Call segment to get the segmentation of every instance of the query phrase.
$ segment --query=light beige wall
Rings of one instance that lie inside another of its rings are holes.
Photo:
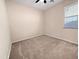
[[[37,36],[42,35],[43,31],[43,27],[42,29],[43,25],[42,27],[43,22],[42,24],[42,18],[43,16],[41,11],[35,10],[35,9],[28,6],[23,5],[15,3],[10,1],[10,2],[7,3],[8,7],[8,13],[11,27],[11,31],[12,33],[11,34],[12,38],[12,42],[15,42],[23,40]]]
[[[4,0],[0,0],[0,59],[9,59],[10,47],[10,37],[9,33],[8,22],[6,9],[5,2]]]
[[[77,43],[77,39],[78,41],[77,36],[77,31],[78,33],[77,29],[64,29],[64,3],[63,2],[61,3],[46,11],[45,16],[46,21],[45,19],[45,24],[46,26],[45,27],[46,31],[45,29],[45,34],[53,37],[60,38],[60,39],[68,41],[73,43]]]
[[[50,36],[58,38],[69,41],[70,42],[77,43],[77,29],[64,29],[64,4],[63,2],[57,5],[43,13],[40,11],[34,9],[34,8],[27,6],[22,5],[12,2],[8,2],[8,13],[11,26],[11,32],[12,32],[11,34],[12,38],[12,42],[16,42],[19,41],[33,37],[41,35],[43,35],[43,33]],[[68,1],[70,0],[66,0]]]

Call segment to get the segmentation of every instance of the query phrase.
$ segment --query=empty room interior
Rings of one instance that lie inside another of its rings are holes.
[[[78,0],[5,0],[0,0],[0,32],[1,37],[0,38],[0,59],[78,59]]]

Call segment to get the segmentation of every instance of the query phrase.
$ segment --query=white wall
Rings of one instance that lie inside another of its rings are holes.
[[[7,3],[8,7],[8,11],[9,19],[11,27],[11,30],[12,34],[11,32],[12,42],[15,42],[27,39],[33,37],[37,36],[42,35],[43,31],[43,25],[42,27],[43,22],[42,24],[43,19],[43,15],[41,11],[35,10],[34,8],[27,6],[23,5],[13,2],[10,1]]]
[[[4,0],[0,0],[0,59],[9,59],[10,47],[10,37],[9,33],[8,22],[7,17],[5,4]]]
[[[77,31],[78,33],[77,29],[64,29],[64,3],[63,2],[61,3],[46,11],[45,16],[45,24],[46,26],[45,27],[46,31],[45,29],[45,34],[50,36],[58,38],[64,40],[74,43],[77,43],[77,39],[78,41],[77,36]]]
[[[57,5],[43,13],[43,12],[37,10],[31,7],[15,3],[16,2],[11,2],[11,1],[7,3],[8,7],[8,12],[11,28],[11,32],[12,42],[15,42],[23,40],[34,37],[45,34],[46,35],[47,35],[58,38],[64,40],[74,43],[77,43],[77,31],[78,33],[77,29],[64,29],[64,4],[63,2]],[[70,0],[66,0],[66,1],[70,1],[71,2]],[[67,4],[70,2],[65,3]]]

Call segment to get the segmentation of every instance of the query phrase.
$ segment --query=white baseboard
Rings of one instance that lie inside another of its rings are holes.
[[[24,37],[21,38],[15,40],[17,41],[12,41],[12,43],[20,42],[21,41],[26,40],[32,38],[43,35],[41,34],[36,34],[38,35],[33,35],[26,37],[28,36]]]
[[[50,34],[45,34],[48,36],[56,38],[67,42],[71,42],[70,43],[78,45],[78,44],[79,43],[75,42],[68,40],[60,38],[61,37],[54,36]]]
[[[27,37],[27,36],[19,39],[15,41],[11,42],[14,43],[25,40],[32,38],[43,35],[43,34],[37,34],[39,35],[34,35]],[[46,35],[52,37],[65,41],[78,45],[78,43],[74,42],[64,39],[61,38],[56,36],[52,36],[51,34],[44,34]]]

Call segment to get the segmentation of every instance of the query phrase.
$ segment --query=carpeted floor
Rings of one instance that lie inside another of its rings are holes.
[[[38,37],[37,37],[26,40],[16,43],[13,44],[12,47],[10,58],[11,59],[78,59],[78,55],[77,57],[78,53],[77,55],[78,50],[77,52],[78,48],[78,46],[74,44],[63,41],[58,39],[47,36],[40,36]]]

